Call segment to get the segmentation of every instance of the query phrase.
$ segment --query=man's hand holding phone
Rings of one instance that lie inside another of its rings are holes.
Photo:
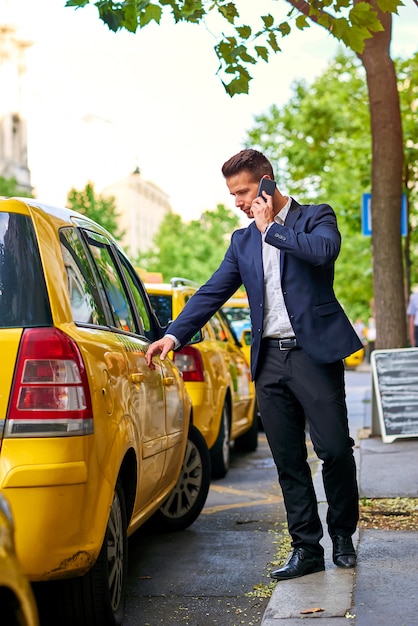
[[[257,193],[257,197],[253,201],[251,209],[253,217],[260,232],[264,233],[268,225],[274,221],[273,195],[276,189],[276,183],[272,179],[263,177],[260,182]]]

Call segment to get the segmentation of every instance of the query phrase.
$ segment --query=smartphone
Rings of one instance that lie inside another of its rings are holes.
[[[276,183],[274,180],[267,178],[262,178],[259,185],[257,195],[258,197],[262,197],[264,200],[264,196],[262,195],[262,191],[265,191],[267,195],[273,196],[276,188]]]

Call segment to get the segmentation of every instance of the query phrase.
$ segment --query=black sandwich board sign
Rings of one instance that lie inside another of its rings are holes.
[[[373,391],[373,417],[372,434],[381,434],[383,443],[390,443],[399,438],[418,437],[418,348],[376,350],[371,353],[371,359]],[[375,422],[378,416],[378,423]]]

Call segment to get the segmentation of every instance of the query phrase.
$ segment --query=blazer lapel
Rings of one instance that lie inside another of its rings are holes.
[[[294,228],[294,226],[300,214],[300,205],[296,200],[292,199],[291,205],[285,220],[285,226],[286,226],[290,228]]]
[[[251,228],[251,247],[254,255],[256,276],[258,284],[264,285],[264,276],[262,258],[262,236],[260,232],[257,228],[254,222],[250,224],[249,228]]]
[[[292,198],[292,202],[284,223],[285,226],[293,229],[296,222],[300,214],[300,204]],[[284,267],[286,260],[286,253],[283,251],[281,251],[280,256],[280,274],[282,279]]]

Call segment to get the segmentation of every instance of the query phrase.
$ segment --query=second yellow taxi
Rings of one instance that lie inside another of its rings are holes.
[[[255,388],[250,376],[249,365],[237,339],[222,311],[218,311],[203,328],[203,342],[174,351],[173,360],[177,367],[182,371],[187,390],[192,400],[194,423],[202,433],[210,450],[212,465],[212,477],[217,478],[225,476],[230,465],[230,443],[234,441],[235,448],[241,451],[253,451],[257,448],[258,434],[258,421],[255,409]],[[161,324],[165,327],[178,315],[197,289],[196,284],[184,278],[172,278],[170,283],[146,283],[146,288],[152,305]]]

